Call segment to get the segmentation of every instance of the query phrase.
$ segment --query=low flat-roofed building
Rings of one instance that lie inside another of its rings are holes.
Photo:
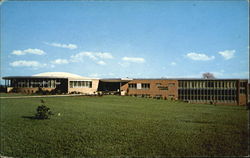
[[[16,91],[14,92],[30,93],[34,93],[41,89],[41,90],[48,91],[56,90],[61,92],[62,93],[79,93],[92,94],[96,92],[98,88],[99,80],[100,79],[93,79],[85,77],[84,77],[74,74],[62,72],[45,72],[47,73],[42,73],[31,76],[11,76],[3,77],[4,80],[5,78],[7,88],[7,92]]]
[[[146,97],[152,97],[168,99],[178,99],[178,80],[172,79],[174,80],[158,79],[133,79],[133,80],[124,85],[123,85],[121,89],[127,93],[128,95]]]
[[[125,90],[127,95],[137,96],[144,97],[150,97],[186,101],[196,103],[210,103],[229,104],[246,105],[249,101],[249,93],[250,85],[247,79],[179,79],[168,79],[163,78],[159,79],[134,79],[121,87],[124,92]]]
[[[230,104],[245,105],[249,102],[248,98],[249,94],[249,87],[248,80],[246,79],[181,79],[179,80],[178,81],[178,88],[179,100],[181,100],[200,103],[208,103],[213,102],[211,103]]]
[[[174,100],[179,100],[196,103],[203,103],[245,105],[250,101],[249,93],[250,85],[247,79],[198,79],[178,78],[142,79],[120,78],[98,79],[89,78],[69,73],[61,72],[48,72],[30,76],[12,76],[2,77],[6,80],[7,92],[12,91],[26,93],[34,93],[41,89],[47,91],[51,91],[56,90],[62,93],[72,93],[93,94],[97,92],[102,92],[108,94],[115,94],[135,96],[145,97],[160,98]]]
[[[101,91],[105,93],[106,92],[111,93],[109,92],[113,93],[117,93],[116,92],[122,95],[125,95],[125,91],[122,91],[124,90],[120,88],[124,87],[122,86],[129,82],[133,80],[134,79],[126,78],[107,78],[103,79],[100,79],[98,89],[98,91]]]

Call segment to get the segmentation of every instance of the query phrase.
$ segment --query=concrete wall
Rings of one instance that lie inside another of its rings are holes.
[[[6,90],[7,93],[11,92],[13,89],[13,87],[7,87]]]
[[[37,87],[35,88],[15,88],[15,90],[17,90],[17,92],[22,93],[36,93],[34,92],[38,91],[39,88]],[[50,91],[56,88],[40,88],[44,91]],[[12,92],[10,91],[14,89],[13,87],[8,87],[7,90],[7,92]]]

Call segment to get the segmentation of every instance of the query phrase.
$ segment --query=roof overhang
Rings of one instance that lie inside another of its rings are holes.
[[[124,78],[111,78],[109,79],[100,79],[100,81],[105,82],[128,82],[134,79]]]
[[[45,76],[5,76],[7,77],[3,77],[1,78],[7,80],[12,79],[69,79],[66,77],[59,77]]]

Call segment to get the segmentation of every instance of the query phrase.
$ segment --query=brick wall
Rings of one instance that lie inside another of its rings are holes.
[[[164,99],[165,98],[171,99],[169,98],[177,99],[178,97],[178,81],[176,80],[148,80],[144,79],[146,80],[133,80],[127,83],[121,87],[121,90],[126,92],[126,94],[131,95],[150,95],[150,97],[153,97],[161,95]],[[129,84],[150,84],[150,88],[148,89],[136,89],[128,88]],[[168,88],[167,89],[169,90],[162,90],[164,89]]]

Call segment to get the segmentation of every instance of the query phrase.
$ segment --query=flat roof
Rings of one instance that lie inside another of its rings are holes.
[[[247,80],[249,79],[245,79],[233,78],[217,78],[211,79],[197,78],[135,78],[132,80]]]
[[[41,73],[30,76],[7,76],[2,78],[5,79],[25,79],[23,78],[30,79],[35,78],[46,79],[44,78],[53,79],[51,78],[58,79],[75,79],[90,80],[90,78],[81,76],[79,75],[74,74],[65,72],[44,72],[46,73]]]
[[[248,79],[231,78],[218,78],[212,79],[196,78],[133,78],[135,79],[127,78],[102,78],[104,79],[99,79],[100,81],[107,82],[128,82],[134,80],[180,80],[186,81],[191,80],[226,80],[230,81],[235,80],[241,80],[248,81]],[[6,77],[2,77],[2,79],[26,79],[24,78],[31,79],[33,78],[38,79],[47,79],[45,78],[52,79],[69,79],[69,77],[49,76],[4,76]]]
[[[48,78],[53,79],[51,78],[62,79],[68,79],[68,77],[62,77],[48,76],[8,76],[4,77],[1,78],[5,79],[22,79],[26,78],[29,79],[33,78],[42,79]]]
[[[105,82],[127,82],[132,80],[134,79],[126,78],[103,78],[105,79],[100,79],[100,81]]]

